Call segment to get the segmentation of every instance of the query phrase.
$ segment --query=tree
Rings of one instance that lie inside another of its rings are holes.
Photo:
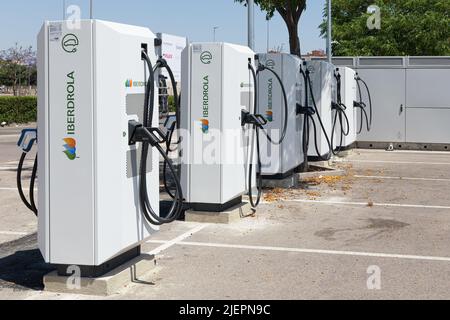
[[[290,53],[301,57],[301,50],[298,27],[300,19],[302,15],[306,8],[306,0],[255,0],[255,2],[261,9],[267,13],[267,19],[269,20],[277,12],[280,14],[286,24],[289,33]],[[244,3],[245,7],[247,4],[247,0],[234,0],[235,2]]]
[[[450,1],[446,0],[332,0],[333,28],[333,54],[337,56],[401,56],[450,55]],[[381,29],[368,29],[367,22],[373,13],[367,13],[368,8],[373,5],[379,6],[381,15]],[[324,38],[327,34],[326,21],[327,13],[325,6],[324,15],[325,19],[321,26],[321,33]]]
[[[36,79],[36,54],[31,47],[24,48],[16,43],[14,47],[6,50],[0,51],[0,84],[14,87],[13,88],[14,95],[18,95],[18,87],[25,84],[31,85],[35,83]]]

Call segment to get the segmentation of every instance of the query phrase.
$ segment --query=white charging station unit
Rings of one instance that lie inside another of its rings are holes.
[[[316,102],[319,114],[322,120],[325,130],[328,135],[329,139],[331,139],[332,128],[333,124],[332,113],[332,103],[336,90],[336,84],[334,78],[335,66],[329,63],[322,61],[308,61],[306,66],[309,71],[312,84],[312,88]],[[317,114],[313,116],[317,128],[316,132],[319,152],[321,157],[326,157],[330,152],[326,137],[321,127]],[[308,156],[313,159],[318,157],[314,141],[314,129],[312,125],[310,125],[310,139]],[[310,105],[312,108],[313,104],[311,94],[309,94]]]
[[[347,148],[352,146],[356,142],[357,136],[357,112],[354,103],[357,99],[357,92],[356,73],[353,69],[346,67],[339,67],[339,72],[341,75],[341,86],[342,102],[347,108],[345,112],[349,122],[349,134],[343,137],[343,142],[342,147]],[[337,120],[335,135],[335,141],[334,145],[339,147],[340,141],[341,125]],[[345,131],[348,128],[344,128]]]
[[[254,84],[249,68],[249,61],[254,66],[255,53],[247,47],[224,43],[192,43],[186,47],[182,54],[182,80],[181,129],[182,145],[181,158],[182,162],[181,181],[186,202],[194,211],[221,212],[242,202],[242,196],[249,193],[249,163],[256,163],[256,135],[249,125],[241,126],[242,110],[254,111]],[[256,186],[256,170],[253,170],[252,184]]]
[[[270,143],[264,134],[260,131],[262,171],[263,178],[284,178],[290,175],[304,163],[304,154],[302,145],[303,135],[304,118],[301,114],[297,114],[297,105],[304,105],[304,80],[300,72],[303,61],[298,57],[293,55],[280,53],[269,53],[267,54],[258,54],[258,62],[276,72],[282,80],[286,91],[288,104],[288,125],[285,139],[280,145],[276,145]],[[273,140],[278,141],[282,134],[285,118],[285,103],[281,87],[276,77],[271,72],[263,71],[258,74],[258,97],[259,113],[265,116],[269,123],[264,127],[269,135],[273,136]]]
[[[142,48],[146,49],[152,61],[156,63],[154,35],[150,29],[96,20],[83,20],[74,22],[46,22],[38,35],[38,106],[39,141],[39,247],[46,262],[59,266],[77,265],[95,273],[104,271],[113,261],[128,260],[139,254],[140,244],[159,229],[147,223],[141,212],[139,201],[138,176],[140,157],[140,144],[129,147],[128,126],[129,120],[141,120],[143,113],[145,86],[148,74],[145,63],[141,58]],[[159,157],[157,151],[151,149],[148,164],[148,186],[151,203],[157,211],[159,207]],[[155,109],[154,126],[158,126],[158,110]]]

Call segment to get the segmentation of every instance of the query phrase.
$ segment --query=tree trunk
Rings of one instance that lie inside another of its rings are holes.
[[[299,22],[306,5],[306,0],[298,0],[297,6],[293,6],[289,0],[286,0],[284,6],[275,7],[277,11],[281,16],[286,24],[289,34],[290,53],[297,56],[301,57],[301,49],[298,28]]]
[[[301,51],[299,35],[298,29],[298,25],[294,25],[292,26],[288,26],[289,37],[290,51],[291,54],[294,55],[301,57]]]

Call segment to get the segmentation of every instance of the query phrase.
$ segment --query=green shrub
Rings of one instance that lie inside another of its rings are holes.
[[[168,99],[169,111],[171,112],[175,112],[175,105],[174,96],[169,96]]]
[[[8,124],[15,123],[20,124],[33,122],[37,122],[37,97],[20,97],[0,96],[0,122],[7,122]]]

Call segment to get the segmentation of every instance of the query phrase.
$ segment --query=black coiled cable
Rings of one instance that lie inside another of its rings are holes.
[[[22,184],[22,175],[23,171],[24,163],[26,159],[27,153],[23,152],[19,162],[16,179],[17,183],[18,191],[21,199],[27,208],[33,212],[38,217],[38,210],[35,201],[34,191],[35,187],[35,183],[37,176],[38,158],[37,154],[35,159],[31,177],[30,181],[29,194],[30,201],[28,201],[25,195]]]
[[[171,148],[173,141],[173,137],[175,128],[179,134],[180,130],[180,119],[181,115],[180,104],[181,101],[178,92],[177,84],[172,70],[165,60],[160,59],[157,63],[154,69],[155,71],[159,68],[164,68],[167,70],[173,88],[173,92],[176,114],[176,119],[168,130],[168,134],[166,140],[166,155],[168,159],[170,153],[177,150]],[[163,167],[163,182],[166,193],[173,199],[175,199],[175,196],[169,186],[167,175],[168,164],[167,160],[164,160]],[[180,140],[176,143],[179,144]]]
[[[144,215],[148,222],[154,225],[161,225],[173,222],[179,218],[182,212],[183,206],[183,194],[180,182],[175,170],[166,153],[158,143],[155,147],[167,163],[167,165],[175,181],[176,189],[175,198],[169,211],[165,218],[159,216],[153,209],[148,196],[147,185],[147,160],[150,147],[150,142],[142,142],[142,154],[140,168],[140,179],[139,183],[140,187],[139,194],[141,208]],[[144,115],[143,124],[144,128],[148,128],[152,127],[153,121],[154,108],[155,88],[154,83],[155,79],[154,74],[154,70],[150,59],[145,51],[143,49],[142,53],[149,71],[149,76],[145,93]],[[146,129],[144,129],[149,136],[150,132]]]
[[[335,72],[334,76],[336,80],[337,88],[337,99],[335,103],[333,103],[333,110],[335,110],[335,114],[333,123],[331,141],[331,149],[334,155],[338,155],[342,151],[344,138],[350,134],[350,123],[348,117],[346,113],[347,107],[342,103],[342,99],[341,88],[342,90],[341,75],[337,72]],[[335,149],[334,143],[334,139],[336,131],[336,128],[338,120],[340,125],[340,141],[339,146]]]
[[[369,132],[370,132],[372,128],[373,120],[373,106],[371,93],[369,88],[366,82],[357,74],[355,80],[356,80],[360,99],[359,103],[356,103],[355,106],[361,110],[361,117],[360,126],[357,134],[361,134],[363,130],[364,124],[364,120],[365,120],[368,133]],[[367,109],[366,111],[367,106],[363,101],[361,85],[362,82],[365,87],[368,95],[369,103],[369,116],[367,113]]]
[[[253,114],[255,115],[259,113],[258,84],[258,76],[260,72],[266,70],[272,73],[277,79],[281,87],[284,101],[285,114],[283,130],[279,141],[273,141],[272,137],[263,128],[262,131],[272,145],[281,145],[285,140],[287,133],[289,108],[288,110],[288,101],[286,91],[282,80],[278,74],[273,70],[261,64],[258,66],[258,70],[256,71],[251,63],[249,63],[249,69],[251,72],[253,78],[255,90],[254,91],[254,107]],[[262,198],[263,192],[262,184],[263,182],[261,170],[262,166],[260,148],[260,127],[254,123],[253,128],[253,134],[256,135],[257,168],[256,172],[257,178],[257,193],[256,202],[253,198],[253,180],[252,182],[254,166],[253,162],[254,150],[254,145],[252,145],[251,154],[251,158],[249,168],[249,197],[251,206],[255,208],[259,205]]]
[[[274,145],[281,145],[284,141],[286,137],[287,132],[289,112],[287,95],[286,90],[282,81],[282,80],[278,74],[273,70],[265,66],[260,64],[256,73],[256,76],[258,76],[260,72],[266,70],[272,73],[277,79],[281,87],[283,96],[285,113],[284,120],[284,124],[282,134],[278,142],[273,141],[272,137],[265,131],[267,130],[262,130],[262,131],[267,138],[270,143]],[[257,103],[255,114],[260,112],[259,111],[259,106]],[[256,88],[256,83],[255,86]]]
[[[324,125],[319,111],[317,105],[314,95],[311,78],[310,77],[310,71],[306,69],[306,73],[301,67],[300,71],[304,78],[306,86],[306,92],[311,95],[311,99],[313,103],[314,109],[314,113],[316,114],[320,124],[321,129],[324,134],[330,151],[327,156],[328,157],[323,157],[319,150],[318,143],[318,135],[317,126],[312,114],[306,112],[305,121],[305,130],[307,130],[304,135],[304,146],[304,150],[306,150],[306,158],[309,150],[309,134],[310,123],[312,123],[314,131],[314,137],[315,149],[319,160],[323,161],[327,161],[331,159],[332,153],[332,145],[329,137]],[[306,98],[306,107],[308,107],[310,99]],[[308,135],[308,139],[305,139],[305,135]],[[305,96],[308,97],[308,95]]]
[[[262,184],[263,184],[261,172],[262,165],[260,151],[260,133],[259,128],[255,123],[253,126],[253,136],[257,135],[256,136],[257,168],[256,172],[257,178],[257,193],[256,202],[253,198],[253,185],[253,174],[254,166],[253,162],[254,154],[254,144],[252,143],[250,158],[249,171],[249,179],[248,183],[249,187],[249,198],[252,208],[256,208],[260,203],[263,193],[263,189]],[[256,71],[251,63],[249,63],[249,69],[251,72],[254,82],[254,110],[253,114],[256,114],[258,103],[257,75]]]

